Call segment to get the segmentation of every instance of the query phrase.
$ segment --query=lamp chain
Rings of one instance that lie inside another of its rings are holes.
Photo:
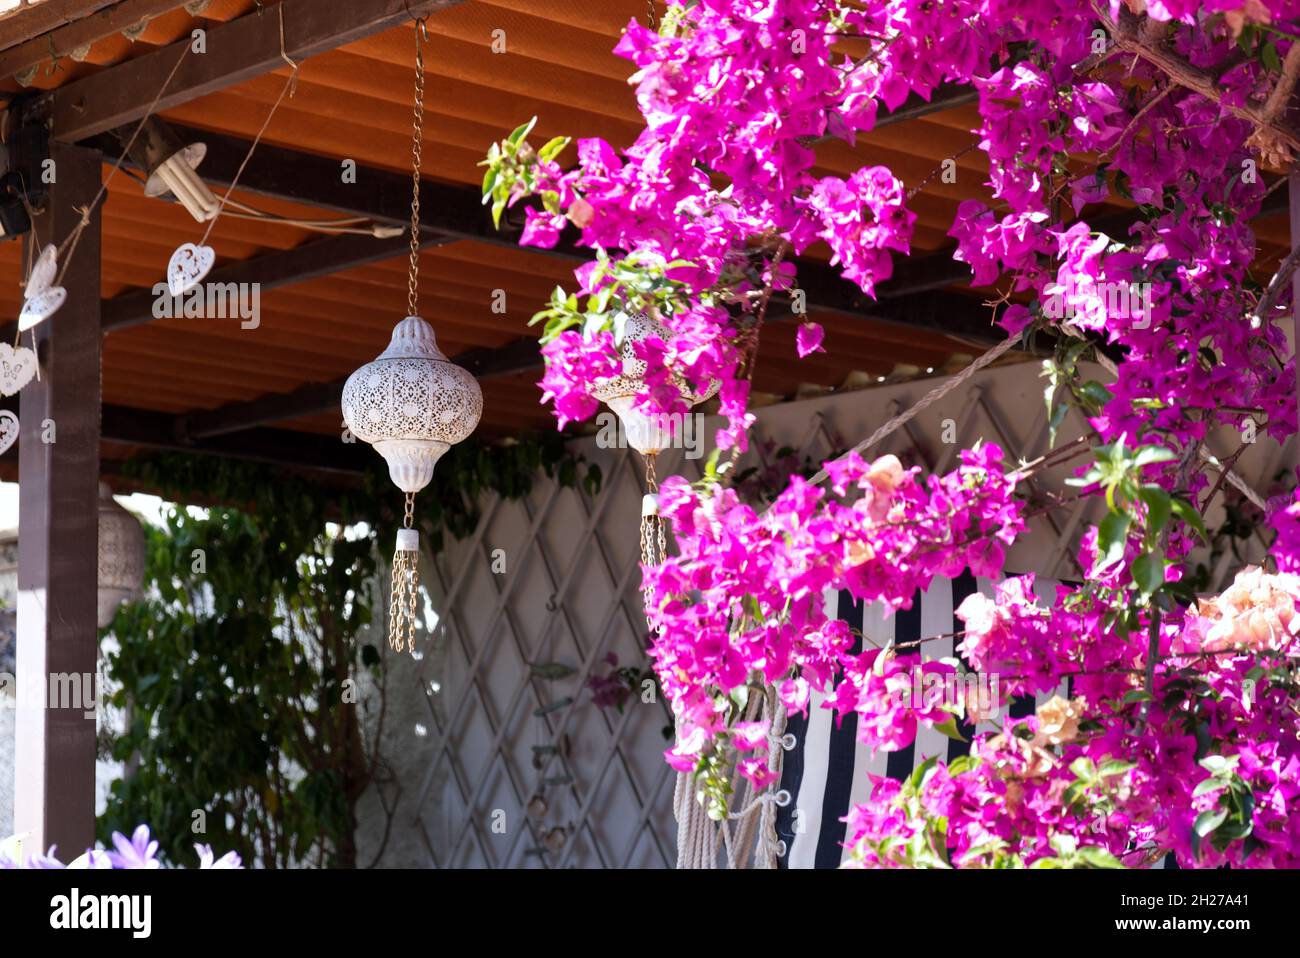
[[[640,527],[640,542],[642,565],[657,565],[666,559],[666,536],[665,527],[662,517],[657,513],[657,505],[654,512],[643,509]],[[648,496],[656,498],[658,491],[655,463],[657,458],[651,453],[645,456],[645,478]],[[648,608],[649,602],[648,592],[643,592],[643,599],[646,610],[647,625],[653,630]]]
[[[412,193],[410,239],[410,260],[408,282],[408,315],[417,316],[419,255],[420,241],[420,188],[422,152],[422,127],[424,107],[424,64],[421,46],[422,39],[427,40],[426,20],[417,17],[415,36],[415,62],[416,66],[413,116],[412,165]]]
[[[656,30],[656,13],[654,0],[647,0],[647,25],[650,30]]]
[[[415,651],[415,641],[417,606],[417,596],[419,585],[418,567],[419,553],[402,548],[401,539],[399,535],[399,545],[394,555],[391,572],[392,577],[389,614],[389,642],[394,651],[401,652],[404,645],[410,653]],[[414,525],[414,493],[408,492],[405,499],[404,529],[412,529]]]

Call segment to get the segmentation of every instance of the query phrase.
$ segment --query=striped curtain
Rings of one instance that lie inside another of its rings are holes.
[[[857,715],[848,713],[837,726],[835,712],[821,708],[823,696],[814,693],[807,714],[789,716],[781,786],[792,799],[778,811],[776,829],[782,852],[777,865],[781,868],[835,868],[848,858],[845,817],[852,806],[866,801],[871,789],[870,775],[904,779],[931,756],[951,760],[969,752],[969,745],[922,726],[913,744],[896,752],[875,752],[857,740]],[[921,645],[923,659],[953,658],[956,641],[951,635],[963,627],[953,610],[977,590],[992,598],[995,582],[966,572],[954,579],[935,579],[927,591],[917,593],[911,608],[887,615],[883,605],[858,603],[845,591],[827,590],[827,614],[842,619],[878,646],[916,641],[930,636],[946,636]],[[1014,719],[1028,716],[1054,693],[1041,693],[1036,699],[1026,696],[1013,700],[1008,711]],[[1044,604],[1054,605],[1057,581],[1037,578],[1034,590]],[[963,738],[993,730],[990,724],[957,723]],[[852,651],[862,652],[860,637]],[[1069,690],[1064,686],[1057,691],[1065,697]],[[1164,867],[1172,866],[1172,856],[1168,856]]]

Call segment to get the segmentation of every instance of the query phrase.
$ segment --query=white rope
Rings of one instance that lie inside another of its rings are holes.
[[[963,370],[929,392],[911,407],[887,421],[867,438],[834,462],[844,461],[854,453],[860,454],[872,447],[969,380],[974,374],[997,360],[1019,342],[1021,337],[1017,335],[1007,338],[977,358]],[[829,471],[824,467],[808,481],[814,486],[828,477]]]
[[[772,869],[777,867],[779,844],[775,828],[776,810],[790,800],[789,793],[778,790],[783,762],[786,712],[773,687],[766,686],[762,695],[753,696],[746,711],[746,720],[769,719],[767,764],[773,783],[760,790],[748,782],[738,811],[729,813],[725,821],[719,822],[710,819],[703,804],[694,793],[692,772],[678,772],[674,795],[674,816],[678,824],[678,847],[677,868],[682,869],[717,869],[720,846],[725,851],[727,869],[759,868]]]

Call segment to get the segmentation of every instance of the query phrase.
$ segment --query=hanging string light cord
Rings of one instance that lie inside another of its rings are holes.
[[[168,89],[190,50],[190,44],[184,43],[180,54],[153,100],[136,126],[121,153],[89,203],[73,208],[80,213],[80,219],[72,231],[57,247],[56,259],[61,265],[53,285],[61,285],[74,252],[84,231],[89,225],[91,215],[106,194],[109,184],[122,166],[131,148]],[[27,283],[36,260],[39,243],[37,236],[36,223],[39,213],[29,204],[25,188],[20,197],[32,225],[29,234],[29,247],[23,283]],[[21,329],[15,334],[15,348],[19,344],[21,336]],[[35,332],[33,331],[33,349],[35,346]],[[39,363],[36,368],[39,382]]]
[[[415,86],[413,114],[412,161],[412,193],[410,235],[410,251],[408,285],[408,316],[418,316],[418,281],[420,238],[420,194],[422,151],[422,127],[424,107],[424,65],[421,43],[428,40],[425,18],[417,18],[415,36]]]
[[[70,261],[82,234],[89,224],[91,215],[106,194],[109,184],[122,165],[148,119],[154,113],[190,50],[190,44],[184,43],[179,56],[158,92],[133,131],[122,152],[90,203],[73,208],[82,215],[73,230],[57,248],[57,258],[61,265],[54,284],[61,285]],[[33,237],[36,230],[33,224]]]
[[[216,213],[209,221],[199,245],[204,245],[225,208],[235,187],[286,95],[291,95],[295,92],[298,72],[298,64],[288,56],[285,46],[283,4],[278,4],[279,22],[280,55],[291,68],[290,74],[253,140],[245,156],[237,169],[218,206]]]

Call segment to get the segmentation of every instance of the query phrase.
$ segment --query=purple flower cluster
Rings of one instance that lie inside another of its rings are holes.
[[[113,850],[91,849],[73,863],[65,864],[55,857],[56,848],[52,847],[44,854],[32,853],[19,863],[0,852],[0,869],[36,868],[41,869],[83,868],[94,869],[158,869],[164,867],[157,857],[158,842],[152,839],[147,825],[141,824],[129,838],[115,831],[112,836]],[[232,851],[218,858],[207,844],[195,844],[195,850],[199,857],[201,869],[239,869],[243,866],[240,856]]]

